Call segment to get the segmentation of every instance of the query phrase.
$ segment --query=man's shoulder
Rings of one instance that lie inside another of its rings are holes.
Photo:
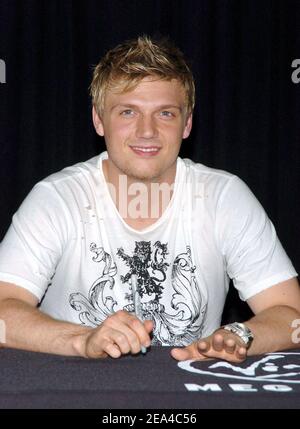
[[[36,183],[23,201],[20,207],[23,214],[26,212],[31,213],[34,207],[35,211],[41,210],[47,212],[58,210],[67,202],[71,202],[73,205],[74,198],[81,198],[81,195],[86,194],[93,181],[98,180],[99,163],[102,154],[85,161],[75,164],[50,175]]]
[[[198,162],[192,160],[187,158],[180,159],[181,160],[186,169],[187,175],[187,180],[195,181],[208,184],[208,183],[213,184],[221,184],[224,186],[237,177],[236,175],[227,171],[221,169],[213,168]]]
[[[81,181],[85,177],[88,175],[92,176],[99,172],[99,162],[102,155],[98,155],[92,158],[85,161],[79,162],[73,165],[68,166],[59,171],[52,174],[40,181],[37,185],[55,185],[53,186],[59,185],[63,185],[63,183],[71,183],[75,180]]]

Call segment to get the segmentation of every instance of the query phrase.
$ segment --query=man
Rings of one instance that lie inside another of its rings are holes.
[[[178,157],[181,142],[190,135],[195,94],[193,77],[180,51],[166,42],[141,37],[120,45],[108,52],[95,69],[91,89],[93,104],[93,121],[97,133],[105,138],[107,152],[55,174],[37,184],[16,213],[0,248],[0,317],[6,324],[6,341],[2,346],[52,353],[97,358],[108,356],[116,358],[128,353],[136,354],[151,344],[172,346],[171,355],[178,360],[214,357],[240,363],[249,355],[296,347],[292,340],[292,322],[300,317],[300,293],[295,271],[277,238],[273,226],[253,194],[239,178],[226,172],[209,168]],[[255,316],[243,324],[236,323],[219,328],[230,277]]]

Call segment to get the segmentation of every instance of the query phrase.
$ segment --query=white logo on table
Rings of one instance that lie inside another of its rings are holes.
[[[276,383],[276,385],[264,385],[263,389],[273,391],[284,392],[294,390],[289,386],[280,383],[300,384],[300,352],[283,352],[281,353],[270,353],[248,365],[246,360],[242,365],[232,364],[226,361],[217,361],[207,366],[208,361],[200,361],[190,360],[178,362],[179,367],[189,372],[207,376],[238,381],[243,380],[254,382],[261,382]],[[189,383],[185,385],[188,390],[193,391],[205,390],[218,391],[222,391],[222,388],[217,384],[207,384],[203,386]],[[251,384],[230,384],[229,387],[235,391],[257,391],[257,388],[253,388]]]

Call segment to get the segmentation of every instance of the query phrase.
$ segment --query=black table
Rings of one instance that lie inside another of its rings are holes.
[[[153,347],[146,355],[126,356],[119,359],[88,360],[82,358],[66,357],[6,349],[0,349],[1,372],[0,383],[0,409],[34,408],[59,409],[71,408],[106,409],[124,408],[129,409],[188,409],[229,408],[300,408],[300,349],[287,352],[276,353],[248,359],[242,364],[238,365],[216,360],[178,363],[170,355],[170,347]]]

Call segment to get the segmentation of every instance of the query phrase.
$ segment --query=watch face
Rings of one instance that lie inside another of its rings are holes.
[[[245,325],[241,323],[235,322],[234,323],[227,325],[226,324],[223,328],[239,336],[246,345],[250,345],[253,340],[253,335],[250,329]]]
[[[241,325],[242,329],[244,330],[244,334],[247,338],[249,340],[253,340],[253,335],[251,331],[246,325],[242,324]]]

